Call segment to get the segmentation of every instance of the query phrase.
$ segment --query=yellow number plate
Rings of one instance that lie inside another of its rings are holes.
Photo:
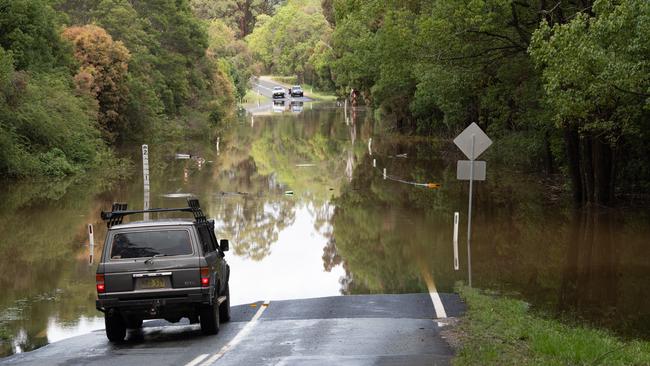
[[[141,283],[140,281],[141,288],[146,288],[150,289],[157,288],[162,288],[166,287],[165,280],[161,277],[150,277],[148,278],[144,278],[140,279]]]

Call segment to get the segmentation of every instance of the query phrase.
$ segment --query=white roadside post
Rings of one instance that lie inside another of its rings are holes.
[[[459,217],[459,212],[455,212],[454,215],[454,221],[453,242],[454,264],[454,270],[459,270],[459,266],[458,241]]]
[[[144,198],[143,209],[147,211],[150,207],[150,186],[149,163],[149,156],[148,145],[144,144],[142,145],[143,177]],[[148,221],[150,217],[148,213],[144,213],[143,216],[144,221]]]
[[[468,157],[469,161],[458,161],[457,168],[457,179],[462,180],[469,180],[468,218],[467,235],[467,247],[468,285],[472,287],[471,256],[471,224],[472,214],[473,180],[485,180],[486,166],[485,161],[475,161],[475,159],[485,151],[492,143],[491,139],[484,132],[476,123],[473,123],[454,139],[454,142],[464,154]]]
[[[88,223],[89,246],[89,265],[92,265],[94,260],[93,255],[94,257],[94,238],[93,225]]]

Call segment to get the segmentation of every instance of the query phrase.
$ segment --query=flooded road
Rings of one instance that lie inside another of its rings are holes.
[[[185,141],[161,144],[149,143],[151,172],[151,207],[184,206],[186,195],[198,196],[206,214],[216,219],[218,236],[230,239],[231,292],[233,305],[262,300],[281,300],[347,294],[428,292],[424,274],[431,274],[439,291],[450,292],[457,281],[466,279],[465,238],[461,229],[461,271],[453,270],[452,231],[454,211],[460,211],[462,228],[466,225],[467,183],[455,180],[456,160],[462,157],[450,141],[383,134],[381,125],[360,109],[347,124],[343,109],[329,104],[306,104],[299,109],[290,108],[246,118],[219,134],[219,141]],[[575,316],[632,336],[650,337],[650,299],[645,295],[650,284],[650,212],[647,208],[589,209],[575,211],[553,185],[532,174],[512,172],[508,167],[491,165],[489,152],[487,181],[476,184],[472,263],[474,286],[494,289],[525,299],[535,307],[556,315]],[[111,184],[94,176],[69,182],[7,185],[0,194],[0,337],[0,355],[28,351],[55,341],[104,327],[102,316],[95,308],[94,266],[88,264],[86,225],[95,224],[96,256],[100,253],[107,227],[99,219],[99,210],[108,209],[113,201],[128,202],[131,209],[144,205],[138,146],[131,152],[136,168],[130,181]],[[382,179],[382,168],[392,177],[411,182],[439,182],[442,189],[434,190]]]

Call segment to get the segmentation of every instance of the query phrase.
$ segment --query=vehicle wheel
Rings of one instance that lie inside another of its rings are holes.
[[[112,315],[105,314],[105,327],[107,338],[112,342],[116,343],[124,341],[126,334],[126,325],[124,321],[120,315]]]
[[[219,307],[219,311],[220,321],[227,322],[231,319],[230,312],[230,301],[229,284],[227,284],[223,295],[226,296],[226,300],[221,303]]]
[[[200,319],[201,329],[204,334],[209,335],[218,334],[220,325],[219,312],[219,307],[215,302],[211,305],[206,305],[201,308],[200,315]]]

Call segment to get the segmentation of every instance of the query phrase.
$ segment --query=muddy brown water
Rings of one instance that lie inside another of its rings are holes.
[[[456,281],[466,280],[465,239],[468,184],[455,179],[455,160],[462,158],[450,141],[399,136],[382,132],[381,124],[359,109],[346,125],[342,108],[321,104],[267,115],[247,116],[219,134],[219,149],[213,141],[186,141],[151,144],[151,207],[184,206],[186,195],[197,195],[208,215],[216,218],[219,236],[231,239],[231,288],[232,304],[347,294],[428,292],[423,273],[431,274],[439,291],[452,291]],[[476,184],[473,248],[473,284],[521,298],[547,313],[611,328],[625,336],[650,338],[650,262],[650,210],[645,208],[573,209],[562,192],[534,174],[511,171],[508,166],[491,165],[489,152],[487,181]],[[104,327],[102,316],[94,307],[94,265],[88,265],[87,224],[95,225],[96,256],[100,254],[106,229],[99,217],[100,210],[109,208],[113,201],[128,202],[130,208],[142,207],[143,195],[139,146],[124,154],[136,162],[131,180],[112,184],[97,175],[61,182],[5,184],[0,194],[0,337],[0,355],[29,351],[49,343]],[[453,269],[452,231],[454,211],[460,212],[460,272]],[[431,190],[382,178],[384,166],[390,177],[416,183],[440,182],[441,190]],[[175,160],[175,153],[192,154],[190,159]]]

